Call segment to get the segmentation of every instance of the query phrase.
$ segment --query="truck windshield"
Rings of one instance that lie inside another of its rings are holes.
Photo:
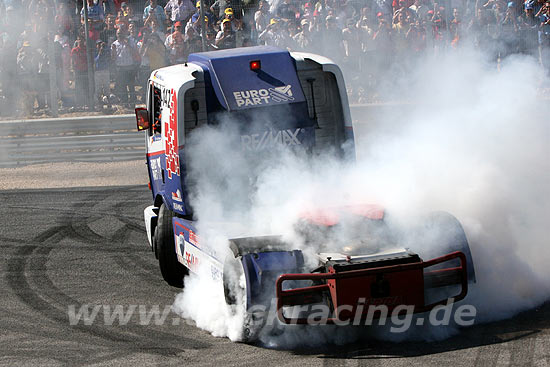
[[[229,112],[225,110],[209,114],[209,124],[217,124],[225,122],[237,123],[243,132],[251,132],[255,130],[265,130],[267,125],[273,129],[279,129],[300,128],[315,127],[316,123],[314,119],[310,117],[306,101],[299,103],[271,105],[263,107],[252,108],[233,111]]]
[[[228,112],[224,110],[220,112],[209,115],[209,124],[234,124],[238,127],[238,131],[240,135],[240,141],[242,149],[246,151],[259,151],[281,146],[309,149],[314,146],[316,121],[309,116],[307,104],[304,103],[284,104]]]

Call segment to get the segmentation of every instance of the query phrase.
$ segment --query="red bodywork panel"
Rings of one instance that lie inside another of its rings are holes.
[[[329,208],[317,208],[303,212],[300,217],[312,224],[323,226],[332,226],[338,224],[340,221],[341,214],[352,214],[374,220],[382,220],[384,217],[384,208],[375,204],[366,204],[364,205],[354,205]]]
[[[385,273],[383,281],[390,285],[390,291],[382,296],[375,298],[371,296],[371,284],[377,284],[377,274],[327,280],[333,305],[335,310],[339,311],[341,306],[348,305],[352,305],[352,311],[344,309],[336,313],[335,317],[341,320],[349,319],[353,315],[355,315],[355,308],[361,298],[365,305],[373,305],[385,304],[388,308],[389,314],[397,305],[415,305],[423,303],[424,299],[424,285],[423,272],[421,268],[406,270],[398,272]],[[333,268],[329,268],[329,274],[336,274]]]
[[[439,305],[447,303],[447,298],[426,305],[424,300],[426,284],[425,279],[429,282],[430,287],[461,284],[461,292],[452,298],[456,301],[463,299],[467,294],[468,286],[466,258],[462,252],[455,252],[427,261],[420,261],[414,263],[336,272],[331,266],[326,273],[284,274],[279,277],[276,283],[277,309],[279,319],[283,322],[289,324],[307,324],[307,318],[289,318],[284,315],[283,307],[317,303],[322,292],[328,292],[335,311],[344,306],[349,306],[352,310],[346,309],[323,321],[329,324],[347,320],[354,314],[360,299],[364,299],[363,305],[387,305],[389,315],[393,309],[399,305],[414,306],[414,313],[425,312],[430,310]],[[283,290],[283,283],[290,280],[311,280],[324,283],[307,287]],[[425,268],[457,258],[461,261],[461,266],[424,272]],[[366,317],[368,307],[364,307],[362,316]]]

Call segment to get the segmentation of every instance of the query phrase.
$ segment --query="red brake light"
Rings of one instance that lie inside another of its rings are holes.
[[[261,69],[261,65],[260,60],[250,61],[250,69],[253,71],[257,71]]]

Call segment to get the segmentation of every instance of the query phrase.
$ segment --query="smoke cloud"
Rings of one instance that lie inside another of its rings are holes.
[[[477,309],[476,323],[506,318],[550,300],[550,249],[545,231],[550,211],[550,178],[548,104],[540,99],[540,86],[549,80],[534,59],[524,56],[508,57],[497,67],[476,50],[465,48],[419,60],[412,69],[385,84],[403,89],[403,99],[411,103],[391,107],[375,106],[371,110],[383,112],[355,117],[357,162],[353,163],[342,162],[328,155],[309,157],[278,149],[264,155],[249,156],[239,149],[238,133],[229,122],[197,129],[186,143],[189,160],[189,174],[192,179],[192,197],[202,241],[208,241],[221,253],[227,253],[227,239],[232,237],[275,234],[281,235],[296,248],[303,248],[308,265],[315,265],[311,255],[319,249],[304,247],[297,239],[294,225],[300,213],[314,206],[336,206],[360,203],[381,204],[396,221],[413,221],[426,211],[443,210],[454,214],[463,225],[472,251],[477,280],[462,303],[474,305]],[[437,327],[424,324],[398,334],[390,332],[388,327],[347,328],[286,326],[278,335],[261,335],[260,339],[266,346],[290,348],[327,343],[341,344],[364,338],[435,340],[448,337],[460,331],[457,326]],[[243,336],[239,324],[245,318],[243,313],[225,304],[222,286],[208,283],[207,277],[190,276],[186,279],[184,292],[176,298],[175,309],[213,334],[237,340]],[[406,243],[419,254],[426,250],[412,237]],[[342,233],[342,239],[348,239],[351,233]]]

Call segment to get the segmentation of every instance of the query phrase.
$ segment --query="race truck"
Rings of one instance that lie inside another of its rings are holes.
[[[466,297],[469,282],[476,281],[469,245],[460,223],[451,215],[443,212],[427,215],[411,237],[392,226],[384,209],[376,205],[351,205],[343,207],[304,210],[296,227],[302,242],[320,249],[314,269],[309,267],[302,250],[274,235],[229,238],[230,255],[224,258],[199,237],[192,204],[188,198],[187,149],[185,142],[194,130],[206,125],[215,126],[229,116],[232,124],[237,124],[242,138],[236,149],[267,149],[274,144],[299,147],[309,155],[329,151],[346,159],[354,159],[354,136],[344,80],[340,68],[327,58],[309,53],[291,52],[268,46],[259,46],[190,54],[187,63],[163,68],[152,72],[147,85],[147,107],[136,109],[137,129],[145,132],[147,162],[153,202],[144,212],[147,237],[159,264],[163,279],[172,286],[183,287],[183,279],[190,272],[207,274],[224,286],[226,303],[235,303],[239,292],[244,295],[246,309],[276,300],[276,312],[281,323],[308,323],[305,315],[292,316],[284,311],[295,306],[322,303],[328,305],[332,311],[325,323],[336,323],[357,313],[359,304],[386,305],[390,311],[400,305],[413,305],[415,312],[425,312],[453,298],[455,302]],[[344,221],[351,221],[358,230],[346,243],[338,243],[338,231]],[[250,123],[260,113],[283,116],[268,127]],[[239,290],[230,279],[244,274],[245,283]],[[244,339],[253,339],[254,331],[245,326]],[[415,243],[421,251],[415,253]]]

